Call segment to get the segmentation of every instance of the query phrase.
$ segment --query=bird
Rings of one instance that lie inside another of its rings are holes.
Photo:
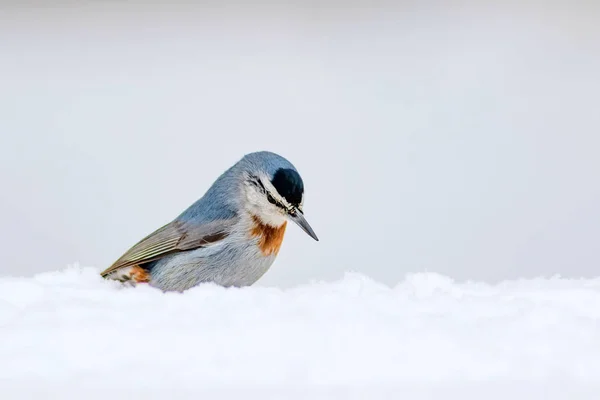
[[[304,215],[304,183],[298,171],[293,164],[281,155],[268,151],[258,151],[246,154],[217,178],[200,199],[195,202],[170,222],[156,230],[136,243],[108,268],[101,272],[101,277],[131,285],[148,284],[165,292],[183,292],[204,283],[211,283],[225,287],[241,287],[250,286],[263,276],[274,262],[281,248],[288,221],[292,221],[314,240],[320,241]]]

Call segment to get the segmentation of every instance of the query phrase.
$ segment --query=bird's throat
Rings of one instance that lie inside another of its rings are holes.
[[[287,224],[286,220],[278,227],[274,227],[264,223],[259,217],[252,215],[252,221],[251,236],[258,238],[258,244],[261,251],[265,256],[273,255],[273,254],[277,255],[282,244]]]

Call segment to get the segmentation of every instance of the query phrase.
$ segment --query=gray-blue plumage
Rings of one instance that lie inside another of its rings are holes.
[[[196,223],[201,223],[208,222],[215,219],[221,219],[227,217],[234,217],[239,209],[241,199],[238,195],[239,184],[245,180],[245,174],[257,173],[262,172],[272,178],[276,171],[282,168],[291,169],[295,171],[296,169],[288,160],[272,152],[262,151],[245,155],[242,159],[227,170],[217,179],[204,195],[181,214],[178,218],[182,220],[189,220],[194,219]]]
[[[137,243],[109,268],[101,274],[107,278],[134,282],[146,282],[165,291],[183,291],[204,282],[212,282],[225,286],[247,286],[253,284],[269,269],[278,253],[288,219],[294,221],[314,239],[318,239],[304,218],[302,209],[303,203],[304,185],[295,167],[286,159],[272,152],[258,152],[248,154],[222,174],[202,197],[172,221]]]

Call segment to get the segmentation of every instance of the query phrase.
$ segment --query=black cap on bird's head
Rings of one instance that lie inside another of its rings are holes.
[[[289,168],[281,168],[276,171],[271,180],[272,186],[276,189],[278,193],[291,207],[287,211],[289,218],[297,224],[310,236],[318,242],[318,237],[304,217],[302,209],[304,190],[304,185],[301,177],[295,169]],[[269,196],[269,201],[276,204],[275,200]]]
[[[299,174],[296,170],[287,168],[280,168],[275,173],[271,181],[272,185],[283,198],[291,205],[295,207],[301,206],[303,197],[304,187],[303,182]]]

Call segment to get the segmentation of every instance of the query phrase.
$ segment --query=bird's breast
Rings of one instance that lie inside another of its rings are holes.
[[[258,245],[262,254],[266,256],[277,255],[281,247],[285,233],[287,221],[278,227],[273,227],[264,223],[257,217],[253,215],[250,235],[258,239]]]

